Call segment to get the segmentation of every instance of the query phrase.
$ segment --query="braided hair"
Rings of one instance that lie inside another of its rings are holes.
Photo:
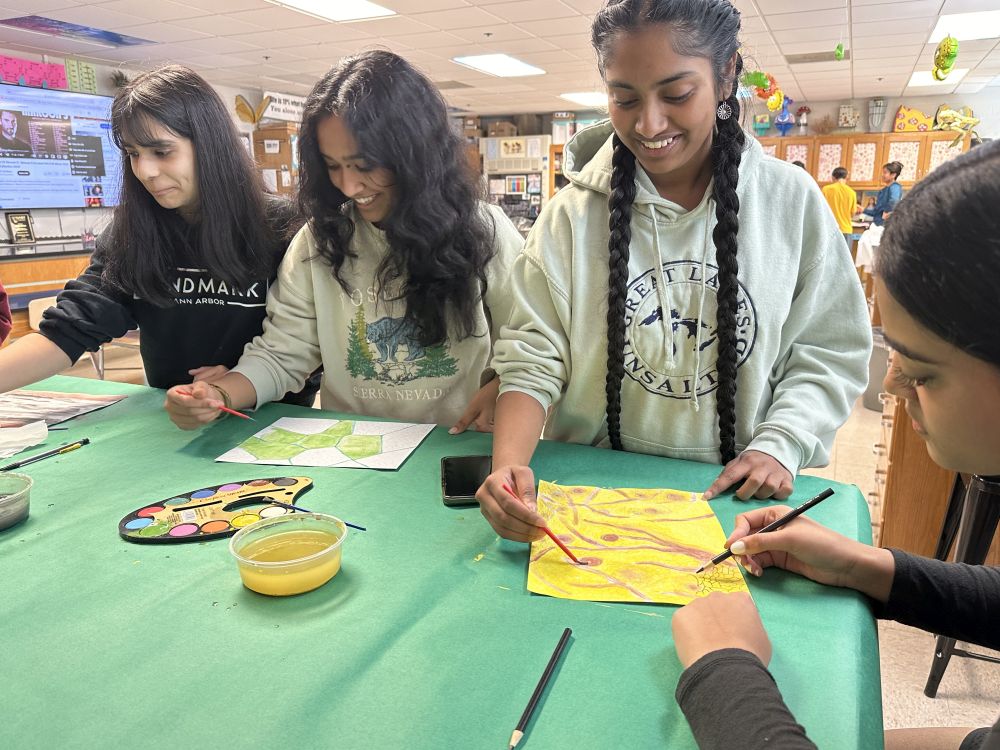
[[[597,52],[602,76],[618,34],[636,31],[646,24],[667,24],[676,32],[672,40],[679,54],[709,58],[719,90],[732,90],[725,102],[732,116],[717,120],[710,156],[713,170],[713,196],[717,221],[713,234],[719,276],[717,324],[719,345],[717,407],[721,454],[724,464],[736,458],[736,419],[738,267],[737,246],[739,200],[737,195],[738,169],[746,139],[740,124],[740,108],[736,95],[736,83],[743,67],[739,49],[740,14],[728,0],[608,0],[592,23],[592,43]],[[606,383],[608,437],[613,449],[621,451],[621,385],[624,377],[625,303],[627,293],[631,211],[636,192],[634,155],[615,134],[609,207],[609,231],[608,361]],[[729,67],[735,56],[736,68],[730,75]]]

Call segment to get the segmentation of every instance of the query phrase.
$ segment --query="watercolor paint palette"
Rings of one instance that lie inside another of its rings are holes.
[[[228,537],[240,529],[263,518],[270,518],[292,513],[291,509],[275,503],[294,505],[299,496],[312,486],[312,480],[305,477],[277,477],[225,483],[171,496],[162,501],[147,504],[125,516],[119,523],[119,535],[128,542],[161,544],[203,541]]]

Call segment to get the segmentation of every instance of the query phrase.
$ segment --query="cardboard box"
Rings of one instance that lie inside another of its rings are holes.
[[[517,128],[512,122],[504,121],[497,121],[499,122],[494,122],[489,125],[488,134],[491,137],[514,137],[518,133]]]

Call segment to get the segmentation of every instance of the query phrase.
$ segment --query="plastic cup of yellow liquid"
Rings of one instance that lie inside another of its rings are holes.
[[[29,513],[29,501],[30,491],[33,481],[29,476],[16,473],[2,473],[0,477],[0,530],[16,525],[27,518]]]
[[[347,528],[343,521],[333,516],[315,513],[295,513],[262,520],[240,529],[230,540],[230,550],[237,561],[242,581],[247,588],[264,595],[283,596],[304,593],[322,586],[339,572],[341,564],[341,546],[347,534]]]

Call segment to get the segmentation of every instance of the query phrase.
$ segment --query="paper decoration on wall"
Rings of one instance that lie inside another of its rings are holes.
[[[959,48],[959,43],[957,39],[951,36],[946,36],[937,46],[934,56],[934,66],[932,70],[932,74],[935,80],[940,81],[945,80],[953,68],[956,61]]]
[[[433,429],[435,425],[392,422],[282,417],[215,460],[222,462],[303,466],[386,469],[397,470]]]
[[[855,128],[860,120],[860,113],[852,104],[843,104],[839,106],[838,119],[838,127],[843,128]]]
[[[21,58],[0,55],[0,77],[4,82],[42,88],[65,89],[67,85],[66,69],[63,65],[57,64],[37,62]]]
[[[685,604],[714,592],[749,591],[736,563],[731,558],[706,576],[693,573],[722,549],[726,536],[709,503],[703,500],[700,494],[668,489],[610,489],[582,486],[562,486],[543,481],[539,485],[537,508],[551,529],[586,565],[573,565],[547,536],[532,544],[527,587],[532,592],[560,598],[597,601]]]
[[[934,122],[932,117],[917,109],[909,107],[901,104],[897,111],[893,128],[893,132],[925,132],[932,129]]]
[[[96,94],[97,92],[97,77],[94,65],[78,60],[68,58],[64,60],[64,65],[67,81],[67,85],[70,90],[78,92]]]
[[[980,123],[980,119],[973,116],[973,110],[967,106],[963,107],[959,110],[951,109],[947,105],[943,105],[936,111],[934,129],[936,130],[956,132],[955,140],[950,143],[951,147],[957,147],[965,136],[969,134],[978,137],[973,128]]]
[[[235,98],[235,111],[240,120],[249,124],[256,125],[261,119],[264,113],[271,104],[271,99],[268,95],[264,97],[256,109],[251,106],[246,98],[241,95],[237,94]]]

